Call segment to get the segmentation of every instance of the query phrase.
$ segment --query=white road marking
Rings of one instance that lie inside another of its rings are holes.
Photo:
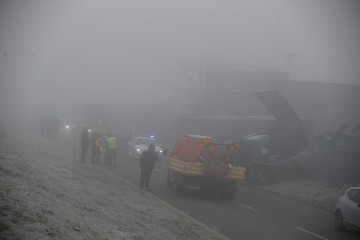
[[[234,201],[232,202],[238,205],[251,210],[255,212],[258,212],[258,210],[256,209],[241,203],[236,201]]]
[[[295,228],[302,231],[303,231],[309,234],[317,237],[324,240],[330,240],[326,238],[311,232],[305,229],[298,227]]]

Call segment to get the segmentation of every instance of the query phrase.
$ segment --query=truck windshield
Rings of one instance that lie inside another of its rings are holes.
[[[222,144],[220,144],[210,143],[204,150],[202,154],[206,157],[213,156],[211,157],[219,158],[223,156],[227,153],[227,149],[226,145]]]

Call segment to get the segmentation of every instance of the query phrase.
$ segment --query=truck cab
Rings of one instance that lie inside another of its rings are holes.
[[[237,191],[237,180],[244,180],[245,169],[244,167],[236,166],[232,166],[230,162],[229,153],[237,146],[229,144],[216,143],[212,142],[212,138],[209,136],[187,134],[177,140],[174,152],[170,158],[168,165],[167,187],[173,188],[176,195],[180,195],[188,189],[199,190],[205,191],[219,195],[226,199],[233,199]]]

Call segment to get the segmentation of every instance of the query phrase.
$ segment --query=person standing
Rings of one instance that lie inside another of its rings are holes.
[[[110,164],[109,155],[109,147],[108,143],[107,138],[110,137],[111,133],[109,132],[107,132],[104,138],[104,147],[105,151],[104,156],[104,164],[107,165],[112,165]]]
[[[105,145],[107,149],[107,161],[111,167],[116,165],[116,158],[117,144],[117,140],[115,136],[112,135],[114,134],[108,133],[106,137],[105,138]]]
[[[103,144],[101,139],[101,135],[97,132],[94,132],[91,137],[91,143],[90,147],[91,151],[91,160],[92,164],[96,164],[94,163],[100,164],[99,160],[101,152],[103,148]]]
[[[88,127],[84,127],[81,133],[81,162],[84,163],[85,161],[85,159],[89,145],[90,140],[89,137],[89,131]]]
[[[146,189],[150,190],[149,187],[149,182],[152,171],[155,165],[155,161],[159,160],[158,159],[158,157],[155,151],[155,146],[152,144],[151,144],[148,149],[142,153],[140,160],[140,168],[141,172],[140,187],[142,189],[145,183],[145,185]]]

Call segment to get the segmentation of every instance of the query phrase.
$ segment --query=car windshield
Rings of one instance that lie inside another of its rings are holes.
[[[156,146],[157,144],[155,140],[153,139],[147,139],[143,138],[145,139],[137,139],[136,141],[136,145],[148,145],[152,144]]]

